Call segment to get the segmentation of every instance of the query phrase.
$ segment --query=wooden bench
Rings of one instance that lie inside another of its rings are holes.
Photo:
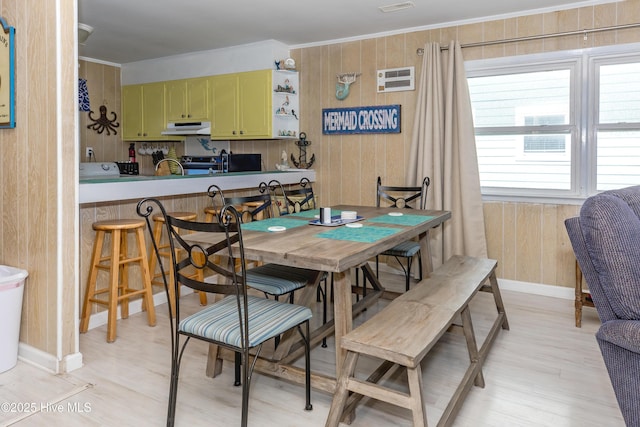
[[[498,261],[460,256],[454,256],[420,283],[396,299],[365,323],[343,336],[340,346],[347,351],[342,371],[338,377],[336,389],[326,424],[332,427],[337,426],[341,420],[351,423],[357,403],[366,396],[412,410],[413,426],[426,426],[427,422],[423,396],[422,372],[420,362],[446,331],[462,331],[466,339],[470,362],[462,380],[454,393],[438,424],[443,426],[451,424],[472,384],[484,388],[482,364],[500,328],[505,329],[509,327],[495,273]],[[479,290],[493,293],[498,315],[481,348],[477,347],[468,304]],[[408,393],[387,388],[378,383],[391,368],[400,366],[406,368],[408,379]],[[356,378],[354,373],[359,355],[372,356],[384,361],[366,380]],[[461,318],[461,325],[453,324]]]

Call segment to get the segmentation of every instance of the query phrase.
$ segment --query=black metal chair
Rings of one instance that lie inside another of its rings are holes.
[[[270,181],[268,185],[272,195],[272,202],[278,210],[281,215],[291,214],[316,209],[316,203],[312,185],[308,178],[302,178],[297,185],[288,186],[286,190],[282,184],[276,180]]]
[[[316,209],[316,203],[312,185],[308,178],[302,178],[299,184],[288,186],[287,189],[277,180],[273,180],[269,182],[268,186],[272,199],[272,205],[277,211],[280,216],[298,213]],[[327,280],[328,274],[324,273],[320,281],[325,284],[317,287],[317,301],[323,303],[323,324],[327,323],[327,301],[329,293]],[[326,337],[323,338],[321,346],[327,348]],[[333,290],[333,275],[331,275],[331,290]]]
[[[242,234],[241,215],[232,205],[227,204],[221,209],[218,223],[186,221],[169,216],[158,199],[142,199],[137,206],[137,214],[146,219],[148,230],[152,230],[150,217],[159,211],[163,216],[171,247],[172,261],[171,266],[174,270],[174,283],[168,283],[165,274],[165,289],[168,295],[171,287],[176,294],[175,316],[169,306],[172,341],[171,345],[172,359],[167,422],[167,426],[174,426],[181,359],[187,343],[193,337],[234,351],[240,360],[242,367],[242,399],[241,426],[247,426],[250,383],[254,365],[264,342],[294,328],[301,334],[305,349],[305,410],[311,410],[310,393],[310,346],[309,321],[313,315],[309,308],[255,296],[247,294],[247,273]],[[223,295],[224,298],[189,316],[182,317],[180,294],[178,290],[181,285],[197,291]],[[224,278],[224,283],[214,284],[192,277],[193,268],[197,270],[210,270]],[[182,232],[211,233],[211,244],[187,243]],[[224,255],[225,266],[212,261],[214,254]],[[158,243],[151,234],[154,251],[158,252]],[[255,349],[254,363],[250,359],[251,349]],[[241,268],[235,268],[237,258]],[[177,253],[183,254],[179,259]]]
[[[421,186],[383,186],[379,176],[377,179],[377,199],[376,206],[381,208],[381,202],[386,203],[387,207],[418,209],[425,209],[428,189],[430,182],[430,178],[426,176],[423,180]],[[418,242],[411,240],[399,244],[392,248],[382,253],[383,256],[391,256],[395,257],[405,273],[406,292],[410,287],[411,268],[413,259],[417,254],[419,262],[419,277],[422,278],[422,264],[420,258],[420,246]],[[379,275],[379,259],[376,255],[376,275]],[[401,261],[400,258],[406,258],[406,268]]]
[[[302,288],[315,279],[317,275],[316,271],[306,269],[267,263],[247,270],[247,283],[249,287],[258,290],[279,300],[283,296],[288,295],[293,303],[293,292]],[[209,196],[214,197],[218,196],[222,198],[225,204],[233,205],[238,209],[242,209],[242,222],[246,222],[273,217],[271,193],[265,182],[259,184],[257,195],[226,198],[216,186],[210,186],[207,192]],[[211,203],[215,205],[215,199]]]
[[[266,183],[260,183],[258,190],[258,194],[254,195],[224,198],[225,204],[229,204],[235,206],[237,210],[241,213],[242,222],[249,222],[266,218],[272,217],[273,215],[271,200],[271,196]],[[208,194],[209,194],[213,187],[209,187]]]

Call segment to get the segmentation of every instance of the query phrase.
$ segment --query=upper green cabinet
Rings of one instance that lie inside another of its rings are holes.
[[[152,83],[122,86],[122,112],[123,140],[141,141],[148,140],[172,140],[181,139],[180,137],[172,136],[170,137],[160,134],[166,128],[165,101],[165,86],[163,82]]]
[[[297,107],[298,103],[297,94],[298,76],[297,72],[266,70],[255,71],[213,76],[211,81],[212,93],[212,105],[211,114],[212,120],[211,139],[263,139],[297,137],[298,129]],[[283,93],[285,85],[291,92]]]
[[[188,79],[178,80],[165,82],[166,90],[166,96],[167,120],[172,122],[203,121],[209,120],[210,88],[209,89],[210,77]]]
[[[144,84],[122,86],[122,114],[123,140],[136,141],[163,140],[185,140],[182,136],[166,136],[161,134],[169,122],[183,123],[197,121],[211,121],[211,139],[235,140],[246,139],[269,139],[298,138],[299,123],[298,72],[266,69],[262,70]]]
[[[271,105],[271,70],[256,71],[214,76],[212,80],[212,120],[211,137],[221,139],[245,139],[265,137],[271,137],[271,121],[270,117]]]

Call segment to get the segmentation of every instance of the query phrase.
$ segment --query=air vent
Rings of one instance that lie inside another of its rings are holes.
[[[415,90],[414,78],[415,69],[412,65],[411,67],[397,68],[381,70],[377,70],[377,92],[390,92]]]

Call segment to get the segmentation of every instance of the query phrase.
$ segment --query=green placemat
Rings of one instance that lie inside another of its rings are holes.
[[[247,223],[243,223],[241,228],[244,230],[260,231],[267,232],[269,227],[274,226],[282,226],[288,229],[302,226],[308,224],[308,221],[302,220],[297,220],[292,218],[282,217],[278,217],[276,218],[269,218],[264,220],[254,221]]]
[[[358,242],[363,243],[372,243],[383,238],[401,231],[398,229],[363,225],[365,226],[358,228],[352,228],[344,226],[334,228],[316,235],[317,237]]]
[[[432,216],[427,216],[407,214],[404,214],[400,216],[383,215],[369,219],[368,218],[368,222],[379,223],[408,226],[414,226],[427,221],[433,218]]]

